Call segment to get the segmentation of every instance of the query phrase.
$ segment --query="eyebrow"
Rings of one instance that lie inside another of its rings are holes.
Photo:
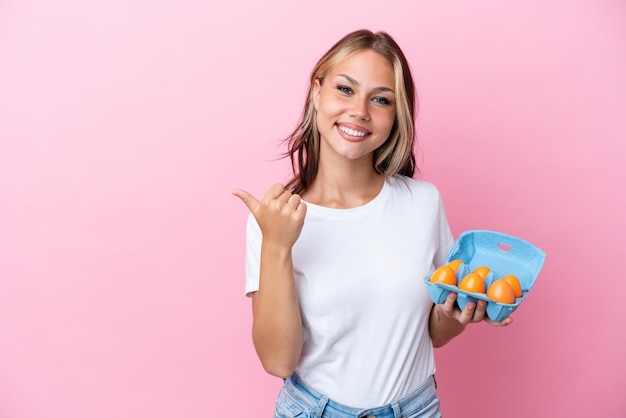
[[[358,86],[359,84],[360,83],[351,77],[345,74],[338,74],[339,77],[342,77],[346,79],[350,83]],[[388,87],[380,86],[381,87],[377,87],[373,90],[376,92],[388,92],[395,93],[394,90]]]

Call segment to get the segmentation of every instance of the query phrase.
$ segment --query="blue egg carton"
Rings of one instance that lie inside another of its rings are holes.
[[[485,286],[487,290],[492,282],[506,275],[511,274],[515,275],[520,282],[522,289],[522,296],[516,299],[513,304],[505,304],[494,301],[487,297],[485,293],[477,293],[460,290],[457,286],[430,282],[431,275],[427,276],[424,280],[428,286],[430,296],[434,303],[440,304],[445,301],[450,292],[458,293],[457,302],[461,310],[471,301],[476,302],[481,299],[487,302],[486,314],[491,320],[502,321],[517,309],[532,288],[543,266],[546,255],[544,251],[531,243],[520,238],[498,232],[483,230],[470,230],[462,233],[451,249],[446,259],[446,263],[455,260],[461,260],[463,264],[459,266],[456,275],[458,285],[463,278],[478,267],[485,266],[491,270],[485,279]]]

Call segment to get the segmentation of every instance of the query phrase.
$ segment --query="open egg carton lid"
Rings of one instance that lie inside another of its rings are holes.
[[[543,266],[547,254],[538,247],[527,241],[517,237],[498,232],[483,230],[472,230],[461,233],[447,256],[446,262],[458,259],[468,266],[471,272],[479,266],[488,266],[494,273],[497,279],[508,274],[514,274],[520,282],[523,291],[527,292],[532,288]]]

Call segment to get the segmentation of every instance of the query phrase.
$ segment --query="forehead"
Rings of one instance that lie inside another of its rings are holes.
[[[346,75],[355,80],[360,84],[367,84],[374,85],[378,87],[382,86],[390,88],[393,88],[395,79],[392,65],[387,58],[372,50],[368,49],[354,52],[340,61],[329,71],[328,76],[334,77]]]

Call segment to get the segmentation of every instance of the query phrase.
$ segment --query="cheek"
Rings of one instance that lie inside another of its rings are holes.
[[[329,118],[334,117],[342,113],[342,112],[345,107],[340,100],[326,100],[322,97],[318,103],[317,111],[318,115]]]
[[[323,136],[327,136],[334,123],[334,119],[326,112],[323,106],[320,106],[320,110],[317,111],[315,117],[315,123],[317,131]]]
[[[391,131],[394,125],[395,121],[395,111],[393,112],[382,112],[379,116],[380,125],[379,125],[381,130],[387,131]]]

